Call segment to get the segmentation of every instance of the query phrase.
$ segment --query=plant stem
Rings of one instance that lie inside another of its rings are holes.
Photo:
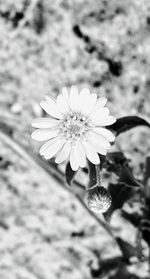
[[[88,162],[89,177],[89,182],[87,188],[88,189],[93,187],[97,185],[97,173],[96,166],[89,161]]]
[[[96,165],[96,173],[97,183],[99,187],[101,184],[100,170],[100,165],[98,165],[100,164]]]

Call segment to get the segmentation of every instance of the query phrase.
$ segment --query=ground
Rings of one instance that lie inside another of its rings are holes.
[[[62,87],[76,84],[79,88],[88,87],[100,96],[106,96],[111,113],[117,117],[129,115],[138,115],[150,121],[150,28],[150,0],[132,0],[128,1],[118,0],[91,1],[87,0],[58,0],[54,1],[48,0],[39,1],[20,0],[16,1],[8,0],[0,0],[0,123],[9,125],[11,137],[22,144],[27,150],[37,152],[39,146],[32,142],[30,136],[32,129],[30,124],[33,118],[40,117],[43,113],[38,103],[46,93],[54,97],[60,92]],[[92,278],[91,271],[91,263],[96,266],[97,262],[96,250],[103,259],[113,255],[121,255],[113,240],[85,209],[71,192],[62,187],[62,183],[51,177],[33,161],[28,161],[25,157],[18,154],[5,139],[1,139],[0,146],[1,169],[0,174],[0,252],[1,257],[0,266],[0,279],[51,279],[56,278],[67,279]],[[141,178],[141,173],[146,155],[150,152],[150,142],[149,131],[145,128],[138,128],[118,138],[116,142],[116,148],[123,150],[128,158],[132,159],[131,164],[135,171],[137,178]],[[125,239],[131,238],[132,244],[136,239],[130,235],[130,226],[114,216],[115,230],[120,232],[122,223],[125,227],[123,235]],[[144,278],[148,268],[142,265],[142,272],[138,269],[139,277]],[[2,163],[8,161],[7,166]]]

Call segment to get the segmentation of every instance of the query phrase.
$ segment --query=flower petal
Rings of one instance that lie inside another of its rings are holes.
[[[92,147],[96,150],[96,152],[100,153],[102,155],[106,155],[107,153],[107,149],[102,146],[101,143],[94,140],[94,142],[89,136],[88,141]]]
[[[41,146],[40,150],[39,151],[40,156],[41,155],[45,155],[47,151],[47,147],[48,148],[55,142],[60,138],[58,137],[54,137],[56,138],[51,139]]]
[[[92,111],[93,112],[96,110],[101,108],[105,106],[107,102],[107,98],[103,97],[100,97],[97,101]]]
[[[57,100],[57,106],[59,111],[64,114],[68,112],[70,108],[69,107],[68,102],[67,104],[66,97],[65,99],[63,95],[58,95]]]
[[[59,131],[58,129],[38,129],[31,134],[31,138],[38,141],[43,141],[48,140],[57,136]]]
[[[46,102],[45,100],[40,103],[41,107],[50,115],[56,118],[61,119],[63,117],[62,113],[58,110],[57,105],[50,97],[46,96],[45,95]]]
[[[99,122],[102,121],[100,120],[105,118],[108,117],[109,113],[109,109],[107,108],[101,108],[99,109],[98,109],[91,113],[90,118],[95,124],[99,124]]]
[[[50,159],[58,153],[58,152],[63,146],[65,142],[65,140],[61,138],[58,138],[56,141],[49,145],[49,147],[47,147],[47,148],[44,155],[45,159],[48,160]]]
[[[73,146],[71,150],[70,157],[70,163],[72,170],[77,171],[79,167],[79,161],[77,156],[76,147],[77,146]]]
[[[105,156],[107,154],[107,150],[102,147],[99,145],[97,144],[99,143],[94,143],[89,140],[89,142],[93,148],[94,148],[96,152],[100,154]]]
[[[59,152],[57,155],[55,162],[58,164],[61,163],[67,159],[69,155],[71,150],[71,146],[70,142],[66,142],[63,147]]]
[[[89,161],[93,163],[94,164],[99,164],[100,162],[99,156],[98,155],[96,151],[91,145],[91,144],[86,141],[83,141],[83,145],[86,153],[86,155]]]
[[[70,107],[72,111],[78,111],[79,107],[79,97],[78,90],[76,86],[71,86],[70,92],[69,103]]]
[[[112,142],[115,140],[115,136],[112,132],[107,129],[99,127],[95,127],[94,129],[93,127],[94,132],[102,135],[109,141]]]
[[[97,126],[108,126],[116,122],[116,118],[112,116],[107,116],[109,117],[99,119],[99,121],[97,121]]]
[[[81,112],[86,115],[88,115],[92,112],[91,111],[95,105],[97,100],[97,95],[95,94],[90,94],[85,103],[84,102],[84,106],[81,108]]]
[[[88,136],[88,139],[94,143],[95,143],[99,144],[102,148],[107,149],[109,149],[111,145],[110,144],[109,142],[103,135],[95,133],[96,132],[90,132]]]
[[[77,142],[76,145],[77,145],[77,149],[76,150],[79,162],[80,167],[82,168],[86,166],[86,157],[84,148],[81,142]]]
[[[44,118],[38,118],[34,120],[33,119],[32,125],[33,127],[38,128],[46,128],[44,129],[56,127],[58,125],[58,121],[54,119],[50,118],[46,118],[42,117]]]

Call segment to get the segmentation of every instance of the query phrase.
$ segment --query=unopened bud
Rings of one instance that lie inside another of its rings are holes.
[[[87,190],[87,205],[90,210],[96,214],[104,213],[108,210],[111,205],[112,200],[110,195],[108,191],[104,187],[96,185]]]

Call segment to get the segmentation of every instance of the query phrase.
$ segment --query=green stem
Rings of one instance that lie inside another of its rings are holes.
[[[100,164],[96,165],[96,171],[97,183],[99,187],[101,184],[100,170],[100,165],[98,165]]]
[[[88,162],[89,176],[89,182],[87,188],[87,189],[91,188],[97,185],[97,173],[96,166],[89,161]]]
[[[98,186],[102,185],[101,184],[100,169],[100,165],[96,165],[92,164],[89,160],[88,162],[89,176],[89,182],[87,188],[88,189],[93,187],[97,185]]]

